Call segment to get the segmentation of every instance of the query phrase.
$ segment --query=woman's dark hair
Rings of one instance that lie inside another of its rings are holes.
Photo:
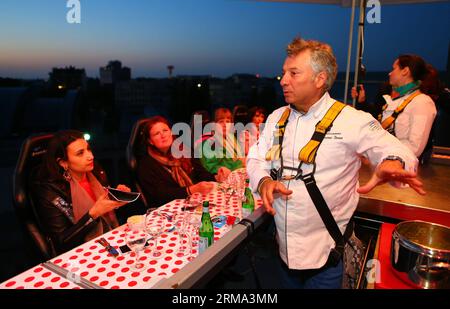
[[[410,54],[403,54],[405,55],[400,55],[398,58],[398,63],[400,68],[402,69],[406,67],[408,67],[415,82],[416,81],[421,81],[426,76],[427,72],[426,61],[425,63],[424,59],[419,56]]]
[[[262,114],[266,117],[267,116],[267,112],[266,112],[265,108],[258,106],[253,106],[255,107],[251,107],[248,111],[248,123],[252,122],[254,116],[258,113]]]
[[[442,88],[442,85],[439,79],[438,71],[431,65],[425,62],[424,59],[419,56],[415,55],[400,55],[398,58],[399,65],[402,69],[406,67],[409,68],[413,78],[416,81],[421,81],[420,90],[424,93],[430,96],[435,101]]]
[[[424,93],[428,95],[436,102],[439,96],[443,89],[444,88],[442,83],[439,78],[439,74],[437,70],[431,65],[427,63],[427,73],[425,77],[422,81],[420,86],[420,90]]]
[[[53,181],[59,180],[63,180],[63,176],[64,169],[58,164],[59,160],[67,160],[67,147],[73,142],[79,139],[84,139],[83,133],[75,130],[64,130],[56,133],[50,140],[48,145],[46,154],[45,154],[39,174],[40,179],[47,179]]]

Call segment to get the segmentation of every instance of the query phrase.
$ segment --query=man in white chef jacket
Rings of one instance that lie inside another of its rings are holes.
[[[283,76],[280,82],[287,105],[276,110],[268,117],[266,125],[257,143],[250,149],[247,161],[247,169],[253,190],[259,192],[263,200],[266,211],[275,216],[280,256],[283,262],[282,273],[282,285],[287,288],[340,288],[342,279],[342,261],[335,265],[327,263],[331,249],[335,247],[335,243],[328,232],[309,195],[302,180],[293,178],[298,171],[300,150],[310,141],[316,126],[336,100],[332,99],[328,92],[334,82],[337,71],[336,60],[330,46],[320,42],[296,38],[287,46],[287,56],[283,66]],[[315,159],[316,168],[313,176],[342,234],[356,208],[360,193],[366,193],[379,184],[386,182],[399,186],[406,184],[421,194],[425,194],[420,181],[416,179],[417,159],[413,153],[391,134],[381,128],[380,124],[370,114],[345,106],[336,118],[319,147]],[[267,155],[271,148],[277,144],[277,126],[286,108],[290,109],[282,141],[281,153],[277,159],[267,159]],[[367,156],[376,169],[370,181],[363,186],[359,187],[358,176],[361,155]],[[272,169],[280,171],[282,157],[283,169],[275,180],[269,176]],[[302,164],[303,173],[312,172],[313,164]]]

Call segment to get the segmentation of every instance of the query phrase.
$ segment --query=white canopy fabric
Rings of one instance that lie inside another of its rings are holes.
[[[254,1],[271,2],[289,2],[317,4],[338,5],[345,7],[352,7],[349,35],[349,41],[347,59],[347,63],[345,84],[344,103],[347,103],[348,88],[351,58],[352,46],[353,39],[354,17],[355,8],[358,4],[360,8],[359,13],[359,22],[357,44],[357,49],[356,53],[357,55],[355,63],[355,69],[354,86],[357,85],[359,69],[361,65],[363,51],[362,50],[365,15],[365,4],[367,0],[359,1],[361,0],[317,0],[313,1],[303,0],[256,0]],[[379,0],[381,5],[408,4],[421,3],[444,2],[449,0]],[[353,106],[355,106],[355,100],[353,100]]]

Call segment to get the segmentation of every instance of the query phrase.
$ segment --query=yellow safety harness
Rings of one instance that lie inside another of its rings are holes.
[[[325,136],[331,128],[334,121],[347,104],[336,101],[328,110],[322,119],[316,124],[315,129],[310,141],[302,148],[298,156],[300,163],[299,167],[297,169],[297,175],[291,178],[302,179],[302,172],[300,167],[303,163],[308,164],[314,164],[314,168],[313,173],[315,170],[315,160],[317,153],[317,151]],[[277,170],[273,169],[271,173],[272,178],[277,179],[282,179],[283,168],[294,170],[293,168],[283,166],[283,158],[281,152],[284,135],[290,113],[290,108],[286,108],[281,117],[277,123],[275,132],[274,133],[274,141],[272,146],[268,151],[265,157],[267,161],[272,161],[280,159],[281,163],[281,167]]]
[[[286,108],[283,113],[281,117],[277,123],[275,132],[274,133],[274,141],[272,146],[267,152],[265,157],[267,161],[271,161],[279,159],[281,154],[281,148],[284,136],[285,129],[287,125],[291,109],[290,108]]]
[[[311,139],[302,149],[299,154],[299,160],[300,160],[306,163],[314,163],[317,152],[318,149],[326,134],[331,128],[334,121],[346,105],[343,103],[336,101],[328,111],[320,122],[316,124],[315,131]]]
[[[286,166],[283,166],[282,145],[285,130],[290,112],[290,108],[286,108],[276,126],[276,130],[274,134],[275,139],[273,145],[266,154],[267,161],[280,159],[281,167],[278,169],[272,169],[270,175],[275,180],[286,180],[299,179],[304,182],[306,189],[312,200],[328,232],[335,242],[335,247],[331,249],[327,263],[331,265],[336,266],[342,259],[345,245],[353,231],[353,224],[349,222],[343,235],[342,234],[327,204],[316,183],[314,176],[316,164],[315,161],[318,149],[327,133],[331,128],[334,121],[346,106],[344,103],[336,101],[329,109],[321,120],[316,124],[315,129],[310,141],[302,148],[298,156],[300,163],[297,169]],[[301,167],[303,163],[313,164],[312,172],[304,175]],[[298,173],[294,176],[283,177],[283,169],[293,170]]]
[[[388,104],[385,104],[382,109],[382,113],[379,114],[378,119],[384,129],[388,129],[397,118],[404,110],[409,103],[417,96],[421,94],[420,90],[416,90],[415,92],[411,94],[407,99],[394,110],[393,114],[381,122],[382,118],[382,115],[386,108],[387,108]]]

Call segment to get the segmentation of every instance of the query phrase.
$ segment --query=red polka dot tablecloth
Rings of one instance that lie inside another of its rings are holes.
[[[64,277],[56,274],[39,265],[0,284],[0,288],[10,288],[14,289],[25,288],[43,289],[50,288],[59,289],[63,288],[78,289],[79,285],[75,284],[73,278],[81,277],[101,288],[112,289],[150,288],[160,281],[173,275],[198,255],[198,247],[192,247],[191,253],[181,257],[177,255],[179,244],[179,236],[176,229],[170,228],[170,221],[167,228],[158,240],[158,250],[163,254],[157,258],[152,256],[153,246],[146,247],[140,254],[140,261],[145,264],[145,269],[141,271],[134,271],[132,266],[135,262],[135,254],[131,252],[123,253],[116,257],[107,252],[105,248],[93,240],[85,243],[49,261],[68,271],[68,275]],[[212,217],[220,215],[241,217],[241,203],[236,197],[226,198],[222,192],[215,191],[203,197],[203,200],[210,200],[210,213]],[[118,248],[126,244],[124,232],[126,224],[103,235],[113,247]],[[185,200],[175,200],[158,208],[171,214],[180,212],[185,204]],[[215,242],[233,227],[226,224],[220,228],[215,228]],[[201,207],[193,211],[193,215],[201,217]],[[261,200],[257,200],[256,208],[262,205]],[[194,241],[199,240],[194,236]]]
[[[61,276],[51,271],[40,265],[38,265],[18,275],[13,278],[6,281],[0,284],[0,289],[80,289],[80,286],[79,286],[68,279]]]

